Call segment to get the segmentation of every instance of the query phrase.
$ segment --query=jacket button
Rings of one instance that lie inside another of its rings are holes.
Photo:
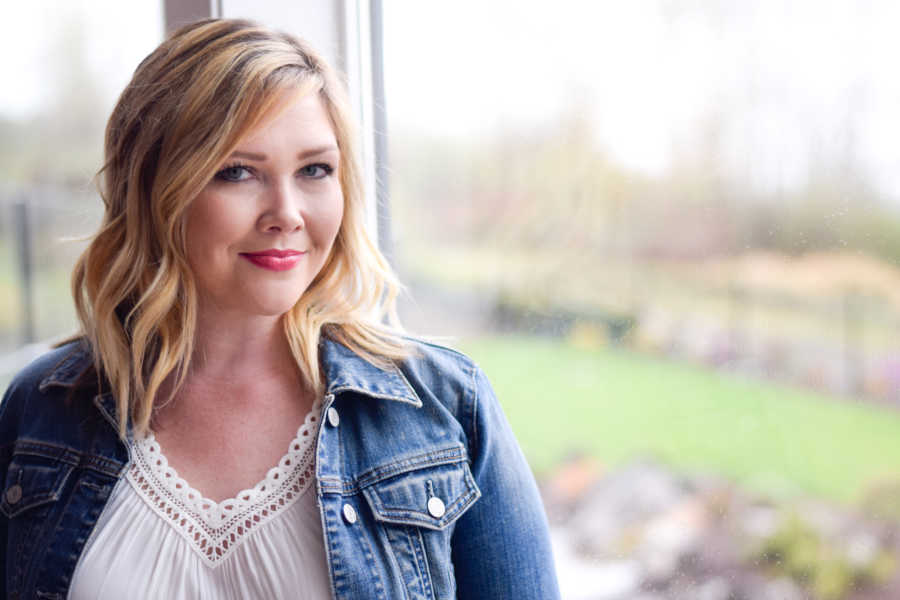
[[[342,508],[342,513],[345,520],[348,524],[354,524],[357,520],[357,514],[355,510],[352,505],[348,504],[344,504]]]
[[[15,484],[8,488],[5,495],[6,499],[9,504],[16,504],[21,500],[22,496],[22,489],[19,484]]]
[[[427,503],[427,509],[430,515],[435,518],[441,518],[445,513],[445,504],[440,498],[436,496],[432,496]]]
[[[327,419],[329,424],[333,427],[338,427],[340,420],[339,414],[337,410],[333,407],[329,407],[327,414]]]

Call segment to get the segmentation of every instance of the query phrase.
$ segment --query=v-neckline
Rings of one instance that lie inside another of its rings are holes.
[[[315,438],[318,431],[322,400],[318,399],[313,405],[283,456],[256,485],[219,502],[206,498],[181,477],[168,463],[152,433],[142,438],[130,440],[131,464],[126,476],[133,487],[154,511],[190,542],[190,546],[199,554],[209,566],[216,566],[253,531],[292,504],[309,489],[315,475]]]

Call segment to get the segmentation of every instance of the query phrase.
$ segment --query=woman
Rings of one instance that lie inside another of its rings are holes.
[[[485,377],[469,360],[453,351],[408,339],[383,323],[392,310],[398,283],[363,229],[363,205],[354,142],[343,94],[334,74],[304,42],[244,21],[208,20],[181,28],[141,63],[109,119],[101,190],[106,209],[102,226],[76,265],[72,283],[83,334],[36,361],[13,381],[0,408],[0,444],[5,480],[1,501],[5,591],[9,598],[552,598],[558,596],[543,513],[532,477]]]

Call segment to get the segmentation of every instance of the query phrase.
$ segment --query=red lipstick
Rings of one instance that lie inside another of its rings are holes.
[[[259,267],[274,271],[285,271],[291,269],[298,263],[305,253],[293,250],[268,249],[263,251],[248,253],[239,253],[242,257]]]

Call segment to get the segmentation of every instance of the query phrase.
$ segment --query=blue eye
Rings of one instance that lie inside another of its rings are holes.
[[[298,171],[302,176],[313,179],[320,179],[330,175],[333,173],[333,167],[324,163],[315,163],[303,167]]]
[[[222,169],[215,174],[215,178],[227,182],[236,182],[243,181],[251,177],[252,174],[249,168],[241,165],[233,165]]]

